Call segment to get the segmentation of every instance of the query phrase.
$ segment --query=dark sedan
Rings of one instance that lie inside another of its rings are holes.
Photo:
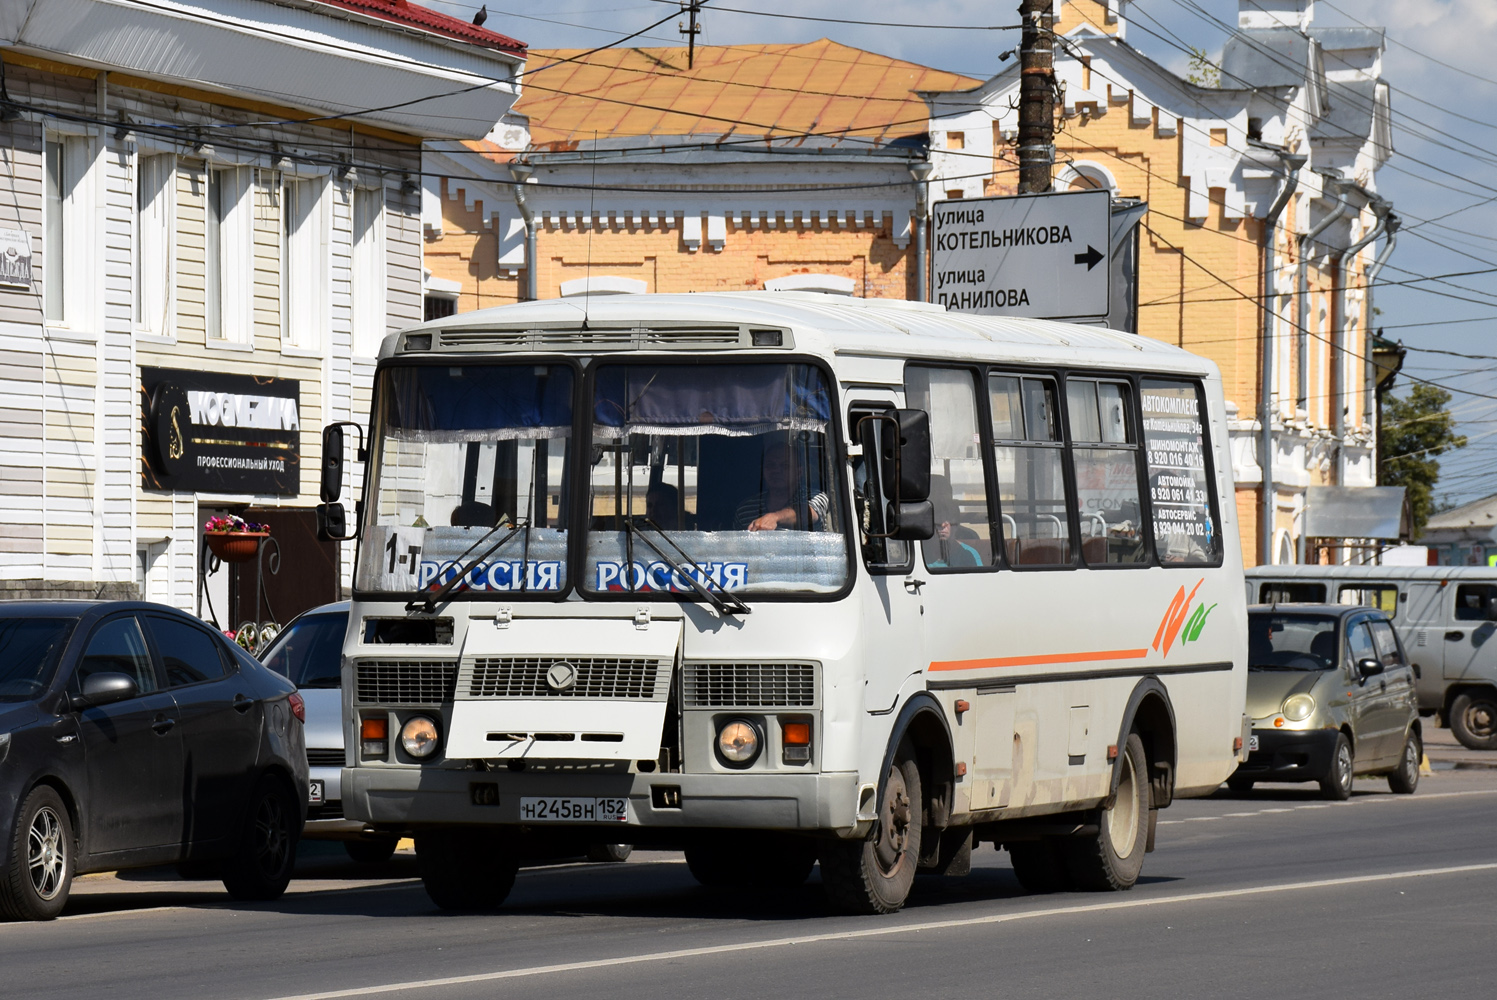
[[[307,770],[303,732],[304,706],[293,685],[197,619],[165,606],[133,602],[0,602],[0,914],[17,919],[50,919],[63,909],[74,874],[173,863],[221,877],[230,894],[239,899],[276,899],[288,884],[306,808]]]

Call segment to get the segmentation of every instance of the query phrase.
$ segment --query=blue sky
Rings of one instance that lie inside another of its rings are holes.
[[[1497,2],[1488,0],[1316,0],[1317,25],[1372,24],[1389,29],[1383,77],[1392,85],[1396,155],[1379,173],[1378,188],[1405,220],[1405,232],[1382,279],[1392,281],[1473,271],[1492,271],[1376,291],[1384,335],[1411,347],[1405,371],[1453,390],[1451,407],[1471,445],[1444,458],[1438,496],[1458,502],[1497,492],[1497,124],[1487,112],[1497,101]],[[999,54],[1015,46],[1018,32],[974,30],[975,26],[1015,24],[1019,0],[995,3],[972,0],[886,0],[864,8],[838,0],[721,0],[721,6],[755,14],[704,7],[700,40],[704,44],[808,41],[822,37],[981,79],[997,71]],[[638,46],[681,45],[673,3],[656,0],[559,0],[547,5],[525,6],[489,3],[486,26],[540,47],[598,47],[671,14],[670,19],[628,44]],[[1187,63],[1180,41],[1218,55],[1237,14],[1237,0],[1134,0],[1128,41],[1182,74]],[[918,29],[794,20],[781,15],[846,19],[859,12],[883,21],[933,25]],[[427,0],[430,6],[470,19],[480,4]],[[1435,349],[1490,357],[1474,359],[1438,354]],[[1410,381],[1400,377],[1396,391],[1406,392]]]

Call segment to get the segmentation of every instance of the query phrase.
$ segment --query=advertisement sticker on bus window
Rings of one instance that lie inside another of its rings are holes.
[[[1196,387],[1188,383],[1145,380],[1142,384],[1141,401],[1149,487],[1153,510],[1155,545],[1161,564],[1213,563],[1219,551],[1220,532],[1211,507],[1202,400]]]

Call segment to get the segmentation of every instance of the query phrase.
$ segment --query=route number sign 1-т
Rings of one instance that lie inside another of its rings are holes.
[[[1108,314],[1110,269],[1109,250],[1111,199],[1108,191],[1086,191],[996,198],[947,200],[935,203],[931,300],[953,311],[1047,319],[1098,319]]]

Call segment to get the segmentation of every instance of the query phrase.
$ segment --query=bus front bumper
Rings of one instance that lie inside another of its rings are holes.
[[[410,830],[425,826],[479,825],[544,827],[572,825],[563,823],[534,824],[521,818],[522,797],[627,798],[627,820],[609,826],[621,831],[638,828],[657,830],[729,828],[835,832],[843,836],[862,836],[870,829],[870,820],[858,821],[859,782],[856,773],[687,774],[683,773],[621,774],[569,774],[550,772],[479,771],[438,768],[357,768],[344,768],[341,781],[345,816],[385,829]]]

